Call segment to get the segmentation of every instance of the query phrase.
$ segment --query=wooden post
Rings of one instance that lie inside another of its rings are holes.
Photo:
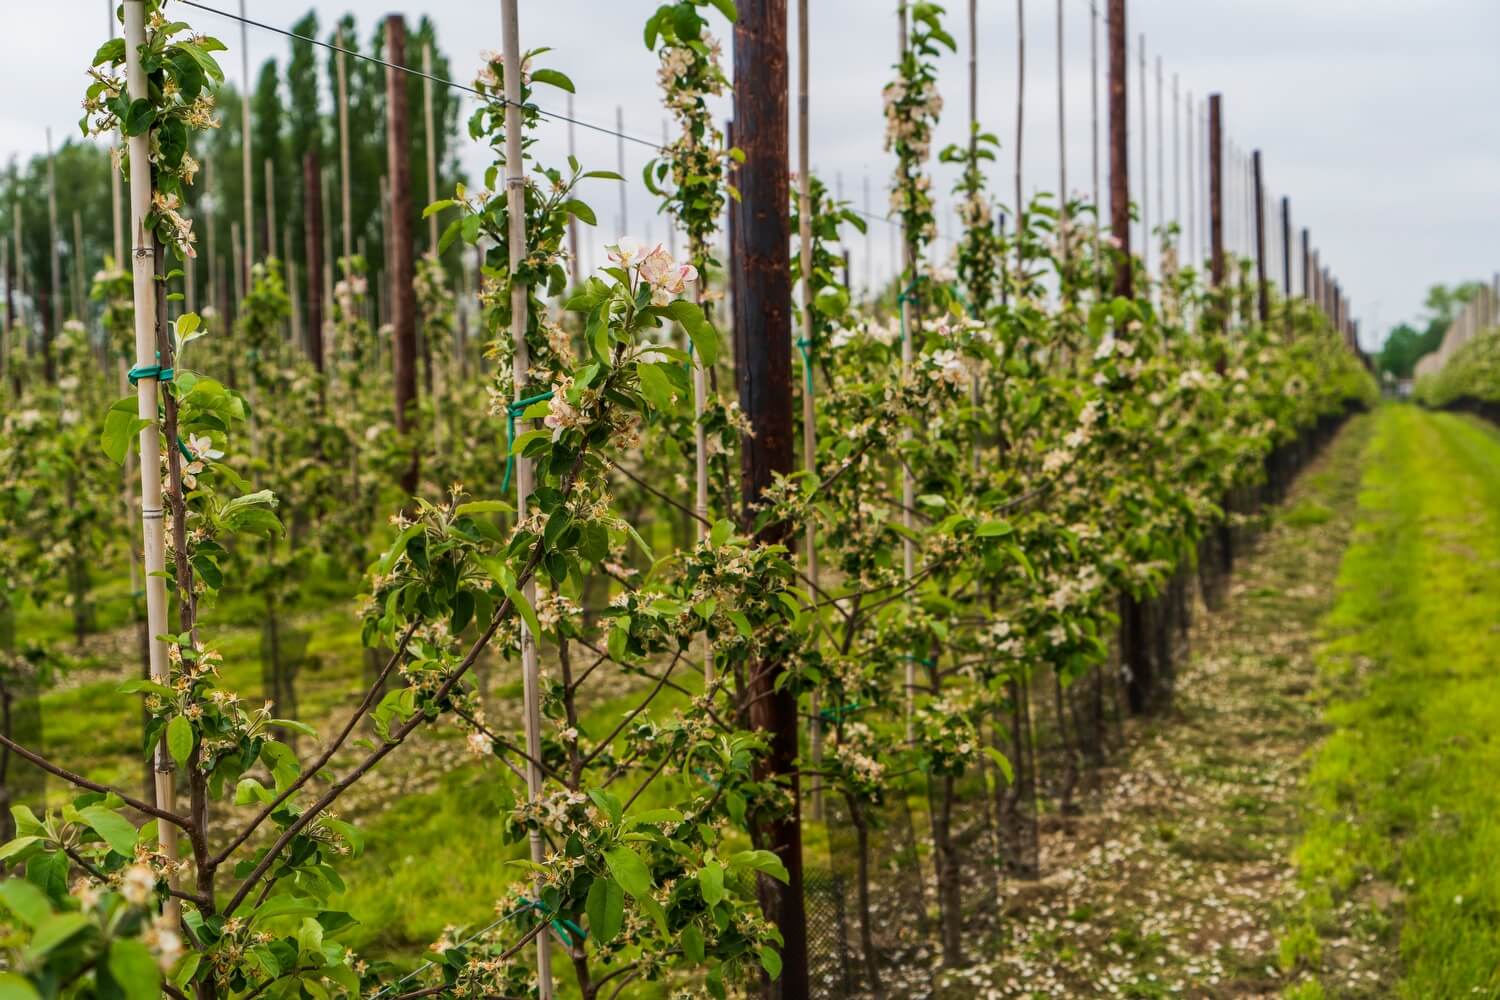
[[[51,384],[56,382],[57,372],[53,346],[61,328],[64,309],[60,291],[60,262],[58,250],[59,237],[55,171],[55,159],[52,143],[52,134],[50,128],[46,130],[47,158],[48,220],[49,245],[48,254],[50,271],[49,292],[50,312],[44,327],[43,354],[46,381]]]
[[[1138,44],[1138,57],[1140,88],[1139,104],[1140,120],[1140,158],[1141,176],[1139,184],[1141,197],[1140,204],[1142,243],[1140,250],[1142,263],[1148,286],[1151,272],[1151,253],[1152,237],[1150,225],[1151,213],[1149,160],[1149,126],[1148,97],[1149,83],[1147,71],[1146,46],[1145,35],[1140,34]]]
[[[505,173],[508,204],[510,274],[518,272],[526,255],[525,198],[526,178],[523,163],[523,126],[521,112],[521,48],[519,38],[518,0],[503,0],[503,65],[506,100],[505,123]],[[540,799],[543,789],[541,733],[540,686],[537,639],[523,622],[520,633],[523,668],[524,725],[528,760],[526,767],[528,796],[534,802]],[[528,322],[528,286],[515,280],[511,288],[511,332],[513,348],[512,379],[517,400],[527,393],[529,361],[526,333]],[[521,455],[515,458],[518,521],[525,520],[534,483],[532,462]],[[538,985],[540,1000],[552,1000],[553,990],[549,933],[537,936]],[[531,829],[529,836],[531,860],[540,865],[545,859],[545,848],[539,830]],[[534,605],[536,598],[535,580],[528,580],[524,588],[524,597]],[[539,897],[541,887],[539,879],[535,889]],[[784,189],[781,205],[786,205]]]
[[[321,167],[318,150],[312,149],[305,153],[303,164],[303,190],[305,255],[307,263],[307,322],[305,346],[309,359],[320,374],[324,371],[323,340],[323,322],[324,228]]]
[[[212,183],[212,158],[205,158],[203,165],[204,174],[202,200],[205,219],[204,225],[207,304],[217,310],[220,306],[217,295],[218,285],[215,229],[216,221],[214,206],[217,195]],[[220,316],[220,322],[227,322],[227,316]]]
[[[348,113],[347,54],[347,44],[341,27],[339,34],[339,50],[336,61],[340,158],[342,257],[346,260],[354,255],[352,230],[350,140]]]
[[[570,263],[570,274],[573,286],[581,285],[582,278],[578,232],[578,225],[576,217],[570,213],[568,217],[568,240]],[[570,158],[576,155],[573,93],[567,93],[566,100],[568,123],[568,151]]]
[[[1158,226],[1164,226],[1167,221],[1167,207],[1165,192],[1166,167],[1164,125],[1165,120],[1164,105],[1163,62],[1159,54],[1155,59],[1156,79],[1156,118],[1155,122],[1156,140],[1156,203],[1161,221]]]
[[[405,27],[403,15],[394,14],[387,17],[387,50],[388,170],[390,199],[389,230],[384,234],[390,269],[390,321],[392,325],[396,431],[402,435],[411,435],[417,415],[413,246],[414,238],[407,89],[402,68],[405,61]],[[415,494],[418,485],[420,446],[413,436],[411,443],[411,457],[402,476],[402,491],[407,498]]]
[[[158,379],[145,373],[137,381],[137,418],[148,423],[139,434],[141,503],[143,527],[150,675],[153,682],[171,686],[165,636],[168,632],[158,399]],[[157,363],[155,319],[157,314],[154,269],[154,237],[145,224],[153,200],[150,170],[132,169],[130,176],[130,229],[133,239],[132,267],[136,367],[150,372]],[[145,5],[143,0],[123,0],[128,94],[132,101],[147,99],[149,85],[138,53],[145,44]],[[176,812],[173,764],[163,738],[155,747],[154,774],[156,806]],[[130,162],[137,165],[149,163],[149,137],[145,132],[127,138]],[[173,824],[157,823],[161,851],[167,858],[177,858],[178,829]],[[175,900],[168,903],[165,915],[175,925],[181,907]]]
[[[1181,115],[1181,101],[1178,75],[1174,72],[1172,79],[1172,137],[1173,159],[1173,221],[1182,229],[1182,168],[1180,135]],[[1176,243],[1181,244],[1180,232]]]
[[[1064,0],[1056,0],[1055,11],[1057,51],[1057,86],[1059,169],[1058,214],[1058,238],[1059,254],[1065,265],[1069,256],[1067,161],[1065,83],[1065,21],[1063,5]],[[971,74],[971,88],[975,84]]]
[[[751,523],[753,509],[778,474],[790,474],[794,466],[791,366],[789,251],[787,8],[785,0],[741,0],[734,30],[734,115],[736,140],[747,156],[738,171],[742,196],[736,246],[730,256],[738,275],[734,329],[739,348],[736,370],[741,406],[755,433],[742,442],[742,489],[745,525]],[[783,973],[768,989],[773,999],[796,1000],[809,996],[799,793],[797,699],[778,681],[787,665],[775,659],[761,659],[752,665],[748,687],[751,727],[771,734],[771,753],[756,767],[761,780],[785,779],[791,802],[790,814],[777,821],[757,821],[752,841],[776,854],[789,872],[786,886],[763,875],[759,880],[763,910],[783,935]],[[785,541],[790,526],[774,523],[763,528],[759,539],[767,543]]]
[[[73,309],[76,320],[83,321],[85,314],[85,274],[83,230],[80,211],[75,209],[72,214],[73,239],[72,243],[73,271]],[[189,282],[187,294],[192,295],[191,286]]]
[[[1187,222],[1185,232],[1187,251],[1187,260],[1195,269],[1200,267],[1199,248],[1197,225],[1197,209],[1199,197],[1197,176],[1200,172],[1195,165],[1199,147],[1195,139],[1197,132],[1197,117],[1192,93],[1189,91],[1186,96],[1187,151],[1186,156],[1187,190]]]
[[[1263,325],[1269,322],[1269,282],[1267,269],[1262,155],[1260,150],[1255,150],[1252,155],[1253,211],[1255,251],[1257,271],[1257,291],[1259,319]]]
[[[616,115],[617,149],[617,172],[623,177],[627,176],[625,169],[624,127],[623,120],[623,107],[617,104]],[[628,185],[622,182],[619,186],[620,206],[620,220],[619,231],[622,236],[628,233],[628,210],[627,197]]]
[[[423,88],[427,183],[427,197],[429,205],[437,201],[438,182],[437,171],[438,166],[437,149],[438,136],[435,124],[435,113],[432,76],[434,63],[432,46],[430,42],[423,47]],[[428,252],[436,256],[439,239],[438,217],[436,213],[428,217]]]
[[[811,221],[812,213],[809,140],[809,19],[808,0],[798,0],[798,155],[799,237],[801,280],[801,341],[804,375],[802,399],[803,469],[811,477],[817,477],[816,446],[816,413],[814,400],[812,254]],[[810,703],[810,746],[814,772],[821,770],[823,735],[817,694],[814,690]],[[818,591],[819,575],[816,527],[810,518],[805,529],[806,570],[815,595]],[[820,823],[823,818],[822,779],[815,775],[809,781],[812,820]]]
[[[1025,71],[1026,61],[1024,0],[1017,0],[1017,70],[1015,180],[1015,195],[1017,272],[1023,270],[1024,264],[1021,256],[1025,240],[1026,222],[1026,207],[1023,191],[1023,160]],[[901,5],[902,53],[904,53],[906,42],[905,0]],[[909,548],[911,543],[905,542],[905,546]]]
[[[242,260],[244,289],[251,288],[250,273],[255,257],[255,238],[253,172],[251,105],[253,85],[250,74],[248,36],[248,23],[246,19],[246,0],[240,0],[243,90],[242,97],[242,172],[244,216],[242,222],[243,253]],[[346,103],[341,95],[341,105]]]
[[[1303,227],[1301,231],[1302,297],[1305,301],[1312,299],[1312,271],[1310,263],[1310,229]]]
[[[1211,272],[1212,288],[1219,290],[1224,289],[1225,279],[1224,226],[1223,209],[1224,192],[1222,130],[1222,96],[1216,93],[1209,96],[1209,134],[1208,141],[1209,163],[1209,206],[1211,237]]]
[[[1094,270],[1090,277],[1096,294],[1100,291],[1098,266],[1099,258],[1099,234],[1102,227],[1102,218],[1100,180],[1099,104],[1098,9],[1095,0],[1090,0],[1090,102],[1091,124],[1091,200],[1095,213],[1094,238]]]
[[[275,202],[274,179],[274,164],[272,158],[268,157],[263,161],[265,192],[266,230],[267,238],[266,245],[268,258],[279,258],[277,242],[277,216]]]
[[[1109,114],[1111,223],[1111,234],[1119,244],[1120,259],[1115,269],[1113,291],[1114,296],[1128,299],[1133,297],[1128,148],[1128,114],[1125,0],[1108,0]]]

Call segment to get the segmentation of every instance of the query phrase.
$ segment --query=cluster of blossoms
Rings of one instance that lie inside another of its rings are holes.
[[[634,270],[651,289],[651,305],[664,306],[685,293],[688,285],[699,280],[698,270],[693,264],[675,262],[666,248],[660,243],[650,247],[627,235],[607,248],[609,260],[618,267]]]

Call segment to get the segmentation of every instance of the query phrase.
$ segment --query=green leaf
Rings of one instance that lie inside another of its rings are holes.
[[[141,430],[152,425],[151,421],[140,419],[137,415],[137,399],[133,395],[116,401],[107,412],[100,436],[101,447],[109,458],[117,464],[123,462],[126,452]]]
[[[514,513],[514,506],[504,501],[496,500],[481,500],[467,502],[457,506],[454,511],[454,517],[469,516],[492,513]]]
[[[81,913],[60,913],[49,917],[38,924],[26,950],[33,957],[44,956],[82,931],[91,926],[89,918]]]
[[[561,204],[558,208],[571,214],[584,223],[591,226],[597,226],[597,220],[594,212],[587,204],[577,199],[569,199]]]
[[[983,748],[985,754],[994,762],[1009,784],[1013,784],[1015,779],[1013,767],[1008,758],[996,748],[987,746]]]
[[[680,940],[685,957],[694,964],[700,964],[704,961],[705,953],[705,944],[703,935],[697,926],[691,924],[681,929]]]
[[[157,1000],[161,995],[161,974],[155,959],[147,947],[138,940],[127,938],[116,938],[110,945],[107,964],[111,975],[123,989],[127,1000]]]
[[[641,362],[637,367],[642,393],[657,411],[668,413],[674,412],[673,388],[670,380],[659,364],[650,362]]]
[[[785,884],[789,882],[789,874],[780,859],[768,850],[752,850],[737,853],[730,858],[730,865],[734,868],[747,867],[770,875]]]
[[[711,907],[717,904],[723,898],[725,870],[717,861],[709,861],[699,872],[697,877],[701,894],[705,903]]]
[[[598,944],[609,943],[623,928],[623,908],[624,892],[618,883],[608,878],[596,878],[591,885],[586,900],[586,909],[590,931]]]
[[[280,719],[271,719],[268,724],[290,730],[316,739],[317,734],[316,729],[312,726],[306,723],[294,720]]]
[[[988,520],[980,524],[975,532],[978,537],[997,537],[1010,534],[1013,530],[1011,524],[1004,520]]]
[[[10,972],[0,972],[0,1000],[40,1000],[40,995],[28,980],[16,973]]]
[[[452,199],[446,199],[432,202],[423,210],[422,217],[424,220],[437,213],[459,204],[458,202]]]
[[[768,976],[773,979],[778,978],[782,968],[782,961],[777,951],[769,945],[762,945],[758,952],[761,964]]]
[[[531,80],[535,83],[544,83],[570,93],[576,93],[573,82],[564,74],[558,71],[544,68],[531,71]]]
[[[605,852],[604,857],[612,876],[626,892],[637,899],[649,898],[653,884],[651,873],[645,863],[636,852],[625,846],[617,846]]]
[[[130,859],[134,858],[134,851],[137,838],[137,830],[132,824],[117,813],[100,805],[91,805],[80,810],[80,814],[88,826],[104,839],[112,851]]]
[[[706,367],[712,367],[718,360],[719,342],[717,333],[706,317],[701,307],[690,301],[679,299],[665,307],[665,311],[687,331],[695,350]]]
[[[192,750],[194,739],[191,725],[185,716],[178,715],[173,717],[167,726],[166,739],[169,752],[175,763],[180,767],[185,767]]]
[[[44,840],[41,836],[30,835],[16,838],[10,841],[0,848],[0,861],[6,860],[24,851],[31,846]]]
[[[35,927],[51,916],[52,907],[42,890],[30,882],[16,879],[7,879],[0,883],[0,901],[23,923],[30,927]]]
[[[123,38],[114,38],[102,45],[97,51],[91,64],[93,67],[123,61],[126,57],[125,43]]]
[[[145,98],[138,98],[132,102],[121,123],[123,132],[127,137],[145,134],[155,120],[157,113],[156,108]]]

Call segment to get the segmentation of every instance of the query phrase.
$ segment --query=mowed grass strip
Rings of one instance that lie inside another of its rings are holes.
[[[1475,419],[1393,405],[1379,412],[1362,491],[1360,524],[1341,568],[1340,597],[1326,624],[1330,632],[1322,663],[1334,696],[1326,719],[1333,730],[1316,754],[1308,779],[1309,817],[1296,858],[1306,896],[1303,911],[1282,940],[1282,961],[1303,966],[1307,974],[1288,994],[1303,1000],[1325,997],[1500,997],[1500,629],[1500,431]]]

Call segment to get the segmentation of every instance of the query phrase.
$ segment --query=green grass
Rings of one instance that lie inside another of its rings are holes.
[[[1333,731],[1316,755],[1308,780],[1309,820],[1295,857],[1308,902],[1281,944],[1283,966],[1315,965],[1324,950],[1308,939],[1313,927],[1332,939],[1354,928],[1376,947],[1392,948],[1399,933],[1397,996],[1409,998],[1500,996],[1500,740],[1500,517],[1500,432],[1467,418],[1389,406],[1379,413],[1363,485],[1359,527],[1341,568],[1339,601],[1330,615],[1322,665],[1336,695],[1326,717]],[[1304,984],[1291,996],[1320,997],[1323,989]]]

